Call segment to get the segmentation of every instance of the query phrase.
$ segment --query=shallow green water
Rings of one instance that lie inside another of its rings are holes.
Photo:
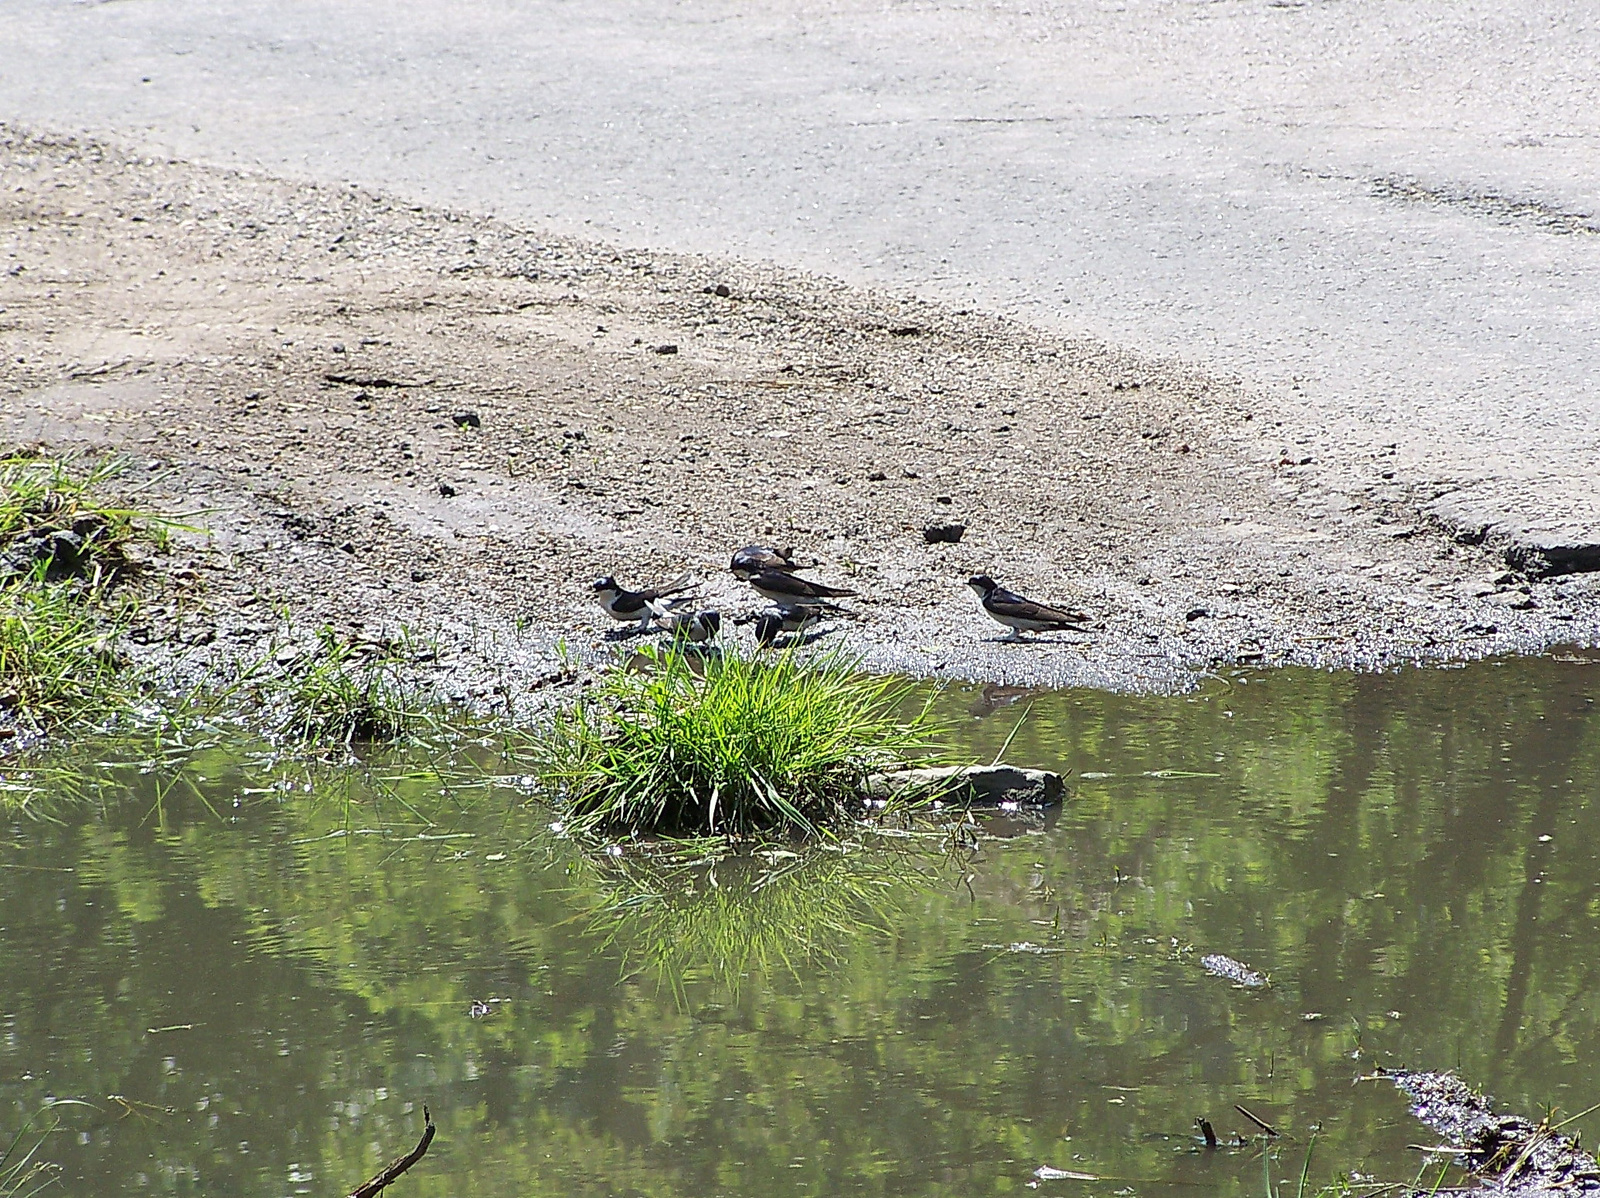
[[[1237,1102],[1289,1133],[1272,1173],[1296,1178],[1315,1127],[1314,1182],[1348,1171],[1409,1180],[1428,1137],[1387,1084],[1351,1082],[1377,1064],[1456,1069],[1526,1113],[1600,1102],[1600,663],[1569,658],[1365,677],[1296,672],[1239,677],[1178,699],[1060,693],[990,710],[978,692],[946,698],[975,749],[992,753],[1032,702],[1009,759],[1076,770],[1077,794],[1058,817],[992,820],[975,848],[915,839],[882,849],[661,869],[635,856],[585,858],[559,837],[487,753],[378,762],[356,780],[220,748],[80,767],[75,784],[101,796],[86,809],[7,824],[0,849],[0,1134],[52,1096],[84,1098],[99,1110],[67,1109],[47,1146],[69,1193],[342,1194],[414,1141],[425,1101],[441,1129],[429,1157],[389,1192],[398,1195],[961,1194],[1025,1189],[1072,1195],[1262,1193],[1262,1161],[1254,1147],[1203,1155],[1191,1139],[1195,1116],[1246,1132]],[[1272,975],[1265,991],[1236,990],[1197,965],[1208,952],[1224,952]],[[6,784],[64,786],[72,772],[17,778]],[[1040,1165],[1105,1179],[1038,1178]]]

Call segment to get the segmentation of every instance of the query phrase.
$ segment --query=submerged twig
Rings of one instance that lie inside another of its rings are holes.
[[[419,1161],[427,1151],[435,1135],[436,1129],[427,1106],[423,1106],[425,1129],[416,1147],[402,1157],[398,1158],[381,1172],[351,1192],[348,1198],[373,1198]]]
[[[1235,1110],[1259,1127],[1268,1137],[1276,1137],[1281,1134],[1277,1129],[1254,1114],[1242,1105],[1235,1104]]]

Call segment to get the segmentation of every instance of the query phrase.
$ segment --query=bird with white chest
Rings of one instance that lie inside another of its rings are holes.
[[[994,620],[1010,630],[1007,641],[1019,641],[1023,632],[1034,633],[1048,631],[1084,631],[1091,618],[1086,613],[1040,603],[1026,598],[1001,586],[989,576],[981,574],[970,578],[967,584],[978,596],[985,612]]]
[[[690,577],[686,574],[665,586],[632,592],[621,586],[613,576],[606,575],[596,579],[592,585],[592,589],[606,614],[619,622],[635,624],[639,632],[647,631],[658,617],[669,615],[693,602],[694,596],[683,595],[690,589]]]

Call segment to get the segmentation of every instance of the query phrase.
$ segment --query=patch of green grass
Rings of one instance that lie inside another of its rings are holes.
[[[852,661],[838,656],[811,657],[791,650],[775,655],[703,654],[690,647],[670,645],[642,653],[633,667],[615,669],[578,705],[556,717],[541,746],[540,775],[564,794],[575,825],[594,831],[699,835],[813,831],[860,816],[865,779],[926,747],[933,734],[925,706],[905,720],[901,714],[909,683],[860,675]]]
[[[131,697],[122,679],[123,663],[113,644],[125,626],[126,610],[86,599],[71,585],[38,581],[33,585],[0,588],[0,708],[16,720],[36,727],[120,709]],[[35,573],[42,576],[42,564]]]
[[[255,683],[272,733],[291,740],[348,748],[352,743],[392,740],[406,733],[418,716],[410,707],[400,674],[403,657],[390,649],[352,642],[326,627],[317,632],[315,643],[283,665],[280,671]]]
[[[133,566],[129,549],[137,539],[163,545],[176,522],[110,501],[104,492],[125,468],[114,458],[87,463],[23,454],[0,456],[0,727],[38,731],[61,723],[112,715],[130,708],[141,696],[141,683],[128,672],[114,645],[129,624],[134,600],[111,596],[112,588]]]
[[[129,569],[128,546],[137,539],[152,540],[161,548],[176,522],[137,509],[113,504],[104,495],[110,483],[125,473],[125,462],[108,457],[80,468],[73,460],[15,454],[0,458],[0,583],[24,580],[41,566],[45,581],[78,578],[101,590]]]

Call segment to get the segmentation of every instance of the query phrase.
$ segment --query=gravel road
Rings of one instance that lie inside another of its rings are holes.
[[[169,0],[110,5],[11,0],[0,12],[0,118],[63,132],[93,130],[133,145],[329,183],[347,182],[617,245],[764,260],[1024,320],[1039,328],[1242,382],[1322,470],[1350,469],[1389,446],[1396,477],[1433,494],[1425,508],[1466,533],[1600,557],[1600,225],[1595,188],[1600,169],[1600,26],[1582,4],[1382,0],[1356,5],[1320,0],[1033,0],[736,4],[663,0],[238,4]]]
[[[205,661],[266,649],[283,621],[390,635],[402,624],[439,641],[441,658],[458,661],[451,697],[488,703],[564,677],[561,653],[608,653],[614,630],[587,592],[602,572],[636,586],[689,571],[730,620],[754,609],[756,598],[725,571],[730,551],[750,540],[789,545],[820,562],[815,575],[860,592],[824,637],[861,653],[873,667],[1002,683],[1181,688],[1199,672],[1237,663],[1376,666],[1592,642],[1600,633],[1600,576],[1509,569],[1506,544],[1462,534],[1427,515],[1433,491],[1407,481],[1386,448],[1329,466],[1294,441],[1255,389],[1044,332],[1027,324],[729,259],[628,251],[342,186],[278,180],[0,127],[1,437],[62,452],[114,449],[151,482],[143,501],[190,513],[207,534],[185,536],[169,566],[188,597],[150,609],[143,639]],[[963,582],[981,570],[1034,597],[1087,608],[1096,625],[1088,633],[1003,645]],[[967,528],[958,543],[929,543],[926,529],[955,522]]]

